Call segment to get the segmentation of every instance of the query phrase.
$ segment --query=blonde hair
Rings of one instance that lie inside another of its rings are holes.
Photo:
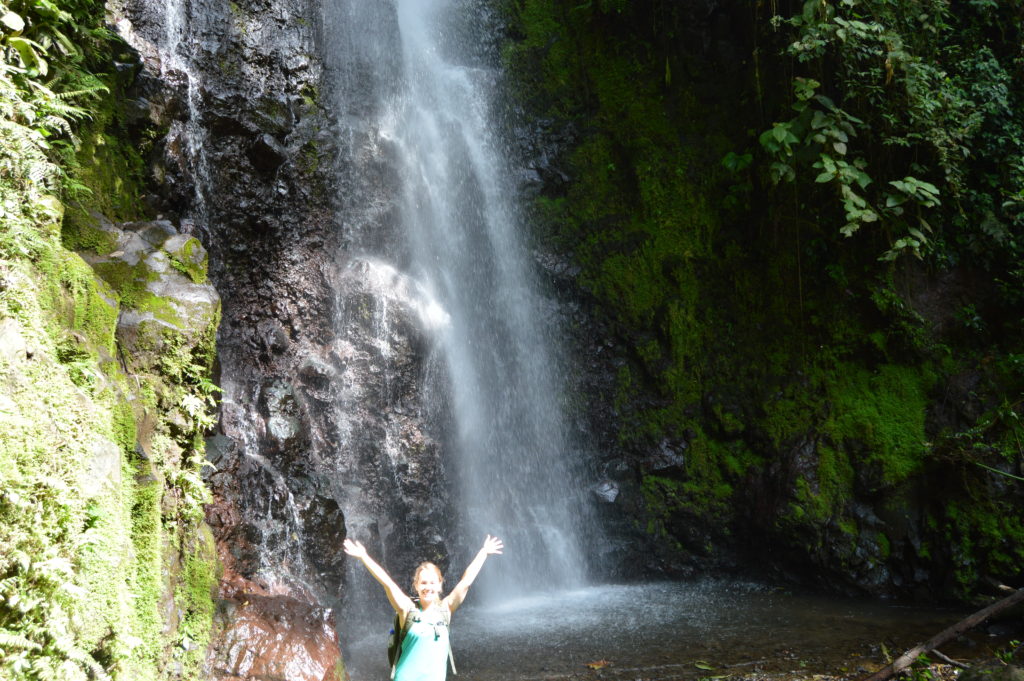
[[[427,570],[433,570],[437,576],[440,583],[443,584],[444,579],[441,571],[439,567],[433,563],[428,561],[426,561],[419,564],[415,570],[412,582],[413,589],[415,590],[418,579],[422,571]]]

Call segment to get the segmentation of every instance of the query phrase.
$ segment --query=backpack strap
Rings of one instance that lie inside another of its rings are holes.
[[[445,626],[448,630],[448,662],[450,663],[453,675],[457,675],[457,671],[455,666],[451,644],[451,629],[450,625],[451,615],[451,610],[447,607],[442,611],[443,615],[443,619]]]
[[[413,607],[406,611],[403,623],[399,631],[397,625],[398,618],[396,614],[397,650],[391,668],[390,679],[394,679],[398,663],[401,656],[401,647],[408,632],[412,625],[421,619],[419,607],[414,603]]]

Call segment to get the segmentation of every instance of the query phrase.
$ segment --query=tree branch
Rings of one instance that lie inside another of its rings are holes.
[[[884,668],[867,677],[862,681],[886,681],[893,676],[912,664],[921,655],[931,651],[953,638],[983,622],[993,615],[1020,602],[1024,602],[1024,589],[1018,589],[1011,595],[967,617],[941,632],[922,644],[909,650]]]

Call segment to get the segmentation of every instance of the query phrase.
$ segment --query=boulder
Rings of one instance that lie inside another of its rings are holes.
[[[222,681],[343,681],[345,675],[331,611],[288,597],[247,594],[236,599],[224,599],[219,604],[216,618],[223,629],[220,644],[210,662],[214,680]]]

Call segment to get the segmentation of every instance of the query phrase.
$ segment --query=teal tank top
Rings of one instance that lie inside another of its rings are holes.
[[[449,650],[449,630],[445,623],[446,613],[439,607],[433,607],[425,611],[415,608],[408,613],[406,617],[418,617],[419,621],[413,622],[401,644],[401,651],[395,668],[394,681],[442,681],[446,679]]]

